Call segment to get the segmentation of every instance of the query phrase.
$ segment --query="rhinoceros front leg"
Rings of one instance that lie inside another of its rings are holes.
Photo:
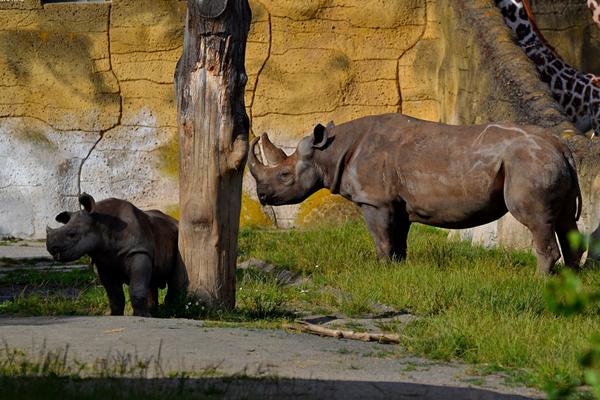
[[[125,300],[122,283],[118,282],[114,282],[108,285],[104,285],[106,289],[112,316],[120,316],[124,315]]]
[[[124,315],[125,297],[124,298],[123,286],[122,282],[109,275],[104,271],[100,268],[98,268],[98,273],[101,283],[104,287],[106,291],[112,316],[120,316]]]
[[[402,218],[393,207],[377,207],[366,205],[361,206],[367,226],[376,246],[377,254],[380,259],[390,259],[399,261],[406,258],[407,238],[410,227],[410,223],[407,218]]]
[[[138,253],[131,256],[128,261],[129,272],[130,276],[129,291],[134,315],[148,317],[150,316],[149,307],[149,301],[148,297],[149,293],[149,286],[152,274],[152,261],[148,255],[144,253]]]

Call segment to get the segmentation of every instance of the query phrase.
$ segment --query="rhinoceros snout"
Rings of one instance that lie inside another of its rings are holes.
[[[263,206],[266,205],[267,199],[268,197],[266,193],[262,192],[258,192],[258,197],[260,202]]]

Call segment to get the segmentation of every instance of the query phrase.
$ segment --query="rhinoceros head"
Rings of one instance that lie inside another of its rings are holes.
[[[261,141],[266,164],[260,161],[254,151],[259,138],[255,138],[251,143],[248,160],[248,166],[257,183],[257,194],[261,204],[275,205],[294,204],[299,203],[315,192],[323,187],[322,173],[314,161],[314,154],[317,149],[324,149],[327,145],[329,140],[326,128],[320,124],[315,127],[312,135],[302,139],[293,154],[288,156],[271,142],[265,132],[261,137]]]
[[[57,261],[66,262],[77,260],[84,255],[97,249],[102,242],[101,235],[101,230],[94,217],[95,202],[92,196],[85,193],[79,196],[79,201],[83,208],[77,212],[71,212],[65,211],[57,215],[55,220],[65,225],[57,229],[46,228],[47,235],[46,242],[46,246],[48,251]]]

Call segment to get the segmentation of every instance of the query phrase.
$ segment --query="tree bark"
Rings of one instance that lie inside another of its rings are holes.
[[[248,149],[249,120],[245,109],[244,94],[247,77],[244,64],[247,37],[251,21],[251,11],[247,0],[189,0],[184,39],[183,54],[177,65],[175,76],[180,147],[180,210],[179,241],[180,251],[189,275],[189,293],[199,297],[210,307],[232,309],[235,305],[235,274],[243,173]]]

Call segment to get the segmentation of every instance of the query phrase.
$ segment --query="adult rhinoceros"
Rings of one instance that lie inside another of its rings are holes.
[[[257,181],[257,194],[262,204],[277,205],[299,203],[321,188],[327,188],[333,193],[338,193],[360,206],[380,257],[403,259],[406,255],[407,235],[412,222],[447,228],[469,228],[496,220],[509,211],[532,232],[538,262],[538,273],[548,273],[561,255],[554,236],[556,231],[567,266],[578,266],[582,252],[571,250],[567,236],[570,231],[577,231],[577,223],[581,210],[581,196],[574,162],[571,152],[559,139],[540,127],[505,124],[454,126],[424,121],[398,114],[387,114],[362,118],[337,126],[316,126],[312,135],[301,140],[294,154],[288,156],[272,144],[266,134],[262,135],[262,145],[267,165],[258,160],[255,151],[258,137],[251,144],[249,158],[250,171]]]

